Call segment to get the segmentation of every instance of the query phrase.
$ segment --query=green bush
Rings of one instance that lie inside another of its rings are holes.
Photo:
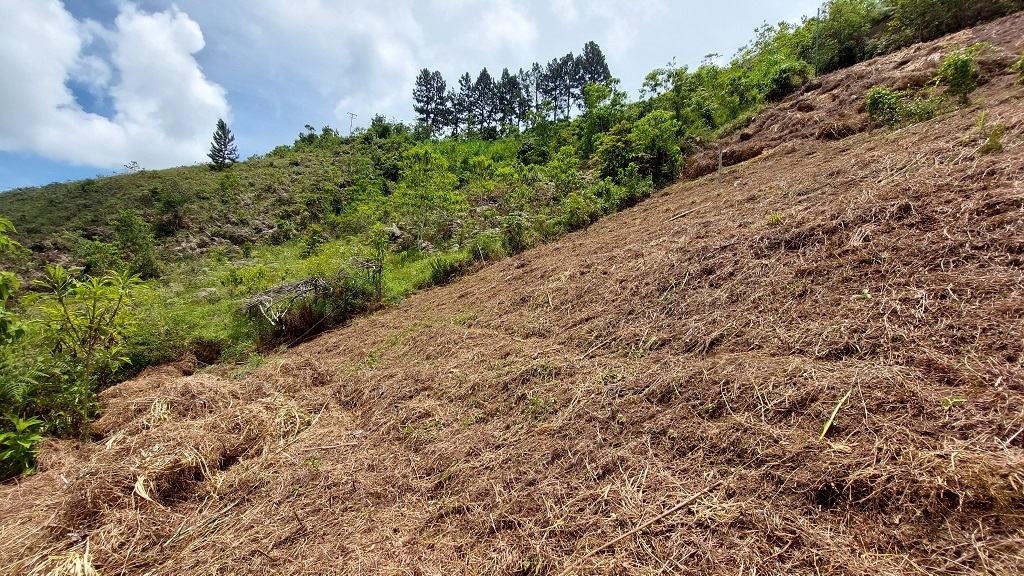
[[[871,119],[887,126],[895,126],[903,121],[905,109],[902,100],[904,95],[900,92],[876,86],[869,89],[865,102],[865,109]]]
[[[588,189],[573,191],[566,195],[560,202],[560,214],[559,221],[564,230],[571,231],[581,229],[588,226],[602,215],[603,202]]]
[[[957,49],[946,55],[940,63],[936,77],[937,83],[945,83],[947,87],[947,93],[957,97],[962,106],[969,103],[968,95],[977,88],[978,68],[976,61],[976,55],[982,48],[983,44],[978,44],[966,49]]]
[[[146,289],[140,278],[126,272],[114,273],[101,277],[78,277],[75,270],[67,270],[60,266],[46,265],[46,277],[33,283],[46,291],[30,295],[28,302],[35,305],[44,317],[42,324],[42,337],[49,349],[77,372],[76,377],[100,385],[108,383],[111,375],[128,360],[123,354],[124,343],[135,330],[135,298]]]
[[[531,247],[536,239],[535,234],[530,226],[530,218],[526,213],[519,211],[515,211],[508,214],[501,219],[505,250],[510,254],[515,254],[523,251]]]
[[[497,231],[489,231],[478,234],[474,238],[471,248],[472,256],[477,259],[485,262],[499,260],[507,255],[506,248],[508,241],[506,237]]]
[[[934,117],[938,112],[938,105],[935,99],[926,99],[915,96],[907,92],[892,90],[876,86],[869,89],[865,99],[865,109],[871,119],[876,122],[891,127],[895,127],[903,124],[921,122]]]
[[[765,90],[765,97],[770,100],[778,100],[796,91],[814,76],[814,70],[811,65],[803,61],[787,61],[780,65],[769,78]]]
[[[151,225],[146,222],[135,212],[131,210],[123,210],[112,223],[116,237],[116,243],[123,253],[123,258],[129,265],[129,271],[144,278],[149,278],[159,276],[159,267],[154,251],[154,237]],[[97,271],[103,273],[111,269]]]

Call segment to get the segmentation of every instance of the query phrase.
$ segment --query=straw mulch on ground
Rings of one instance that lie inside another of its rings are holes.
[[[6,573],[219,574],[1024,574],[1024,89],[997,69],[965,109],[897,131],[868,129],[863,113],[850,112],[854,128],[837,140],[806,130],[727,170],[720,186],[712,174],[670,187],[651,200],[553,244],[518,255],[269,359],[259,368],[227,367],[193,373],[187,365],[161,367],[105,392],[94,443],[49,442],[38,474],[0,488],[0,571]],[[817,113],[801,101],[863,97],[862,81],[899,78],[900,65],[927,72],[936,64],[900,63],[928,45],[821,78],[820,86],[765,112],[752,130]],[[1000,58],[1022,51],[1020,15],[962,34],[991,39]],[[1001,153],[981,154],[980,114],[1007,127]]]

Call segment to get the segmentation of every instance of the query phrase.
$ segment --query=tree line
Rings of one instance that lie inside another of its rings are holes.
[[[580,55],[575,55],[571,52],[544,65],[534,62],[529,69],[520,68],[515,74],[504,68],[499,77],[494,78],[485,66],[474,79],[468,71],[458,79],[457,86],[450,88],[441,73],[424,68],[417,76],[413,92],[414,106],[418,122],[436,135],[445,134],[454,135],[474,133],[486,138],[494,138],[500,133],[509,133],[549,117],[555,121],[569,118],[574,109],[579,110],[582,106],[584,87],[593,84],[608,84],[613,80],[604,54],[594,41],[585,44]]]

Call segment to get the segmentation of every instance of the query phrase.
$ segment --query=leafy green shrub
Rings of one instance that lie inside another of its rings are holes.
[[[154,251],[154,238],[151,225],[144,221],[138,214],[131,210],[123,210],[112,223],[116,236],[116,243],[123,253],[123,258],[129,265],[129,271],[144,278],[149,278],[159,276],[159,267]],[[96,271],[104,273],[111,269]]]
[[[619,184],[613,183],[610,179],[606,179],[601,187],[604,193],[595,195],[602,196],[606,206],[606,212],[618,211],[634,205],[651,194],[655,188],[651,177],[641,175],[639,167],[635,163],[631,163],[624,169],[619,171],[617,179]]]
[[[569,231],[581,229],[588,226],[602,215],[602,208],[603,202],[593,194],[592,190],[578,190],[568,193],[560,202],[560,213],[559,221],[563,228]]]
[[[272,283],[270,270],[264,264],[257,264],[252,266],[230,267],[220,280],[221,285],[227,288],[233,297],[239,291],[249,296],[265,290],[271,287]]]
[[[778,100],[796,91],[814,76],[814,68],[806,62],[799,60],[785,62],[779,66],[769,78],[765,90],[765,97],[770,100]]]
[[[0,271],[0,404],[10,407],[18,406],[26,390],[34,381],[32,372],[25,360],[16,354],[16,344],[22,340],[25,334],[24,327],[14,314],[10,313],[6,308],[8,300],[19,288],[20,283],[14,274],[6,271]],[[14,231],[13,223],[0,217],[0,253],[15,249],[19,244],[6,235],[6,231]]]
[[[316,252],[319,247],[327,241],[326,235],[322,227],[318,224],[313,224],[306,229],[300,240],[303,247],[302,252],[303,258],[308,257]]]
[[[471,252],[473,257],[484,262],[497,260],[507,256],[506,245],[510,245],[506,237],[502,234],[495,231],[488,231],[476,235],[471,246]]]
[[[98,240],[83,240],[72,247],[73,254],[81,259],[84,268],[83,272],[89,275],[102,275],[108,271],[115,270],[126,270],[130,266],[122,259],[122,252],[116,245]]]
[[[523,251],[531,247],[535,241],[535,235],[531,229],[529,217],[526,213],[519,211],[515,211],[508,214],[501,219],[504,242],[504,246],[508,253],[515,254]]]
[[[904,114],[904,107],[902,101],[903,96],[901,92],[875,86],[869,89],[865,102],[865,109],[871,119],[887,126],[894,126],[902,122]]]
[[[30,295],[29,302],[37,305],[45,318],[43,322],[43,338],[54,353],[79,369],[83,379],[103,385],[127,359],[122,353],[125,342],[134,330],[134,298],[146,288],[140,278],[126,272],[114,273],[101,277],[77,277],[74,272],[59,266],[47,265],[45,278],[33,282],[47,291]]]
[[[35,471],[36,450],[33,446],[43,438],[38,432],[38,428],[43,422],[36,418],[22,419],[11,413],[6,413],[6,417],[13,427],[12,431],[0,433],[0,479],[5,479],[22,474],[30,474]]]
[[[966,49],[956,49],[945,56],[939,66],[936,78],[937,83],[946,83],[948,93],[957,97],[962,106],[969,103],[968,95],[977,88],[978,68],[976,61],[976,55],[982,48],[984,44],[976,44]]]
[[[112,370],[104,374],[104,378],[100,379],[86,371],[82,362],[60,354],[38,359],[37,367],[38,375],[27,388],[21,402],[22,413],[36,415],[45,422],[43,427],[47,434],[62,436],[80,436],[84,433],[86,424],[98,415],[97,387],[111,382]]]
[[[939,113],[940,105],[940,99],[934,98],[908,97],[905,103],[905,117],[910,121],[914,123],[925,121],[935,117]]]
[[[876,86],[869,89],[865,99],[865,109],[871,119],[886,126],[893,127],[910,122],[922,122],[935,116],[938,111],[936,100],[917,97],[906,92],[892,90]]]

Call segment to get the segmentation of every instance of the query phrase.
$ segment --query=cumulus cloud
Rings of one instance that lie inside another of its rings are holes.
[[[0,81],[5,87],[0,93],[0,151],[31,151],[55,160],[100,167],[116,167],[134,160],[146,167],[157,168],[203,160],[217,118],[230,116],[225,91],[205,77],[193,55],[204,47],[204,37],[197,23],[175,7],[164,12],[146,13],[126,2],[109,30],[93,21],[77,21],[58,0],[0,0]],[[85,111],[68,83],[79,82],[101,99],[109,99],[113,112],[108,116]],[[103,50],[89,50],[102,43]]]
[[[357,2],[341,3],[324,0],[295,0],[285,3],[274,0],[253,0],[240,17],[245,23],[237,27],[257,48],[258,52],[248,56],[259,60],[267,80],[278,85],[291,85],[313,91],[316,98],[333,101],[336,124],[347,126],[349,121],[347,113],[352,107],[378,109],[388,106],[391,100],[404,95],[407,83],[410,91],[416,72],[417,55],[423,45],[422,29],[412,14],[409,4],[404,2]]]

